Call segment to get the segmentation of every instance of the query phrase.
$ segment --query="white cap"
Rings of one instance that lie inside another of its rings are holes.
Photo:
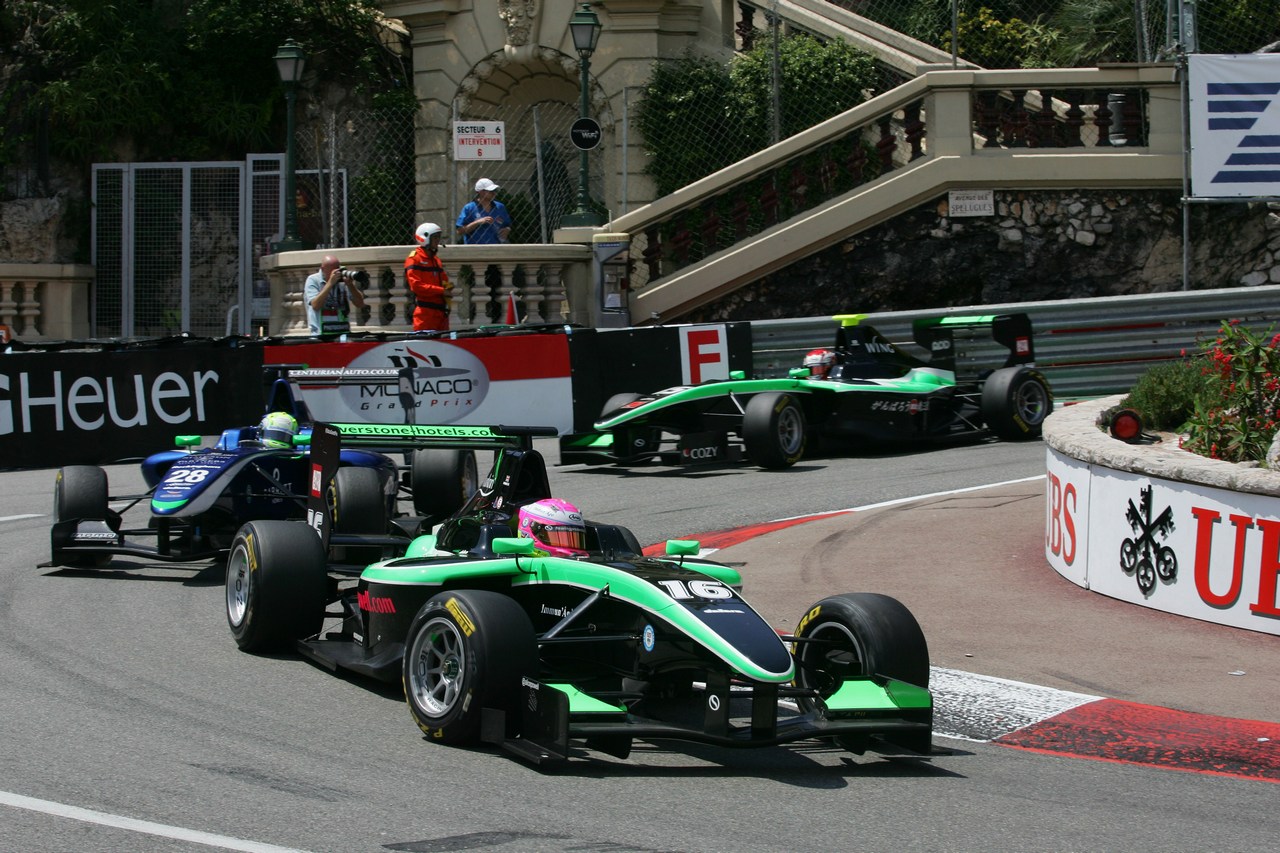
[[[481,178],[475,183],[475,192],[486,191],[495,192],[501,187],[489,179],[485,178]]]
[[[419,244],[426,245],[429,241],[431,236],[442,233],[441,227],[434,223],[426,222],[417,227],[415,234],[415,238]]]

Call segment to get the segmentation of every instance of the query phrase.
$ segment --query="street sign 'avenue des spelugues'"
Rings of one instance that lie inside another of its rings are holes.
[[[993,191],[989,189],[977,190],[950,190],[948,194],[949,215],[953,217],[976,216],[995,216],[995,211]]]
[[[454,160],[505,160],[505,143],[504,122],[463,121],[453,123],[454,153]]]

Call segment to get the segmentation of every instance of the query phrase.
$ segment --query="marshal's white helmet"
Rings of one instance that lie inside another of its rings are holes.
[[[419,244],[424,246],[428,244],[431,237],[442,233],[442,228],[437,224],[430,222],[425,222],[416,229],[415,236],[416,240]]]

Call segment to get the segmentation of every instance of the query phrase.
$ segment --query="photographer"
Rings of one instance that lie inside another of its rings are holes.
[[[304,288],[304,298],[309,329],[312,335],[331,334],[344,334],[350,331],[350,303],[361,309],[365,306],[365,299],[355,280],[362,276],[367,284],[367,275],[351,272],[342,268],[337,258],[332,256],[324,256],[318,272],[307,277]]]

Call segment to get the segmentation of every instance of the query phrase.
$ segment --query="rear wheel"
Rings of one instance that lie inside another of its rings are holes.
[[[822,710],[825,699],[833,695],[848,678],[881,675],[928,689],[929,660],[926,640],[914,616],[900,601],[888,596],[871,593],[847,593],[823,599],[810,608],[800,622],[795,636],[808,641],[796,644],[796,685],[816,691],[817,697],[800,699],[801,709],[807,712]],[[904,739],[901,744],[918,752],[928,752],[930,745],[927,734],[922,741]],[[866,749],[865,742],[845,738],[840,741],[843,746],[860,752]]]
[[[386,534],[389,524],[386,496],[381,477],[376,469],[352,466],[339,468],[335,475],[330,509],[332,514],[334,533],[381,535]]]
[[[981,403],[982,416],[987,425],[996,436],[1007,440],[1030,439],[1041,436],[1043,422],[1052,411],[1053,399],[1048,382],[1040,372],[1026,367],[1012,367],[995,370],[983,385]]]
[[[261,652],[287,647],[294,641],[319,633],[323,622],[327,587],[326,556],[317,532],[306,524],[289,521],[266,520],[246,523],[237,533],[228,556],[225,585],[228,624],[238,646],[244,651]]]
[[[420,515],[433,518],[448,517],[463,506],[479,488],[479,477],[475,453],[470,450],[446,449],[419,449],[413,455],[411,474],[411,484],[414,509]]]
[[[520,678],[537,674],[537,643],[530,620],[518,603],[504,594],[490,591],[458,590],[435,595],[416,613],[406,636],[402,675],[407,704],[417,724],[429,739],[450,744],[471,743],[478,738],[483,708],[499,709],[510,715],[519,713]]]
[[[806,442],[806,419],[797,399],[788,393],[760,393],[750,398],[743,413],[743,440],[747,456],[759,466],[769,469],[785,468],[795,464],[803,456]]]

